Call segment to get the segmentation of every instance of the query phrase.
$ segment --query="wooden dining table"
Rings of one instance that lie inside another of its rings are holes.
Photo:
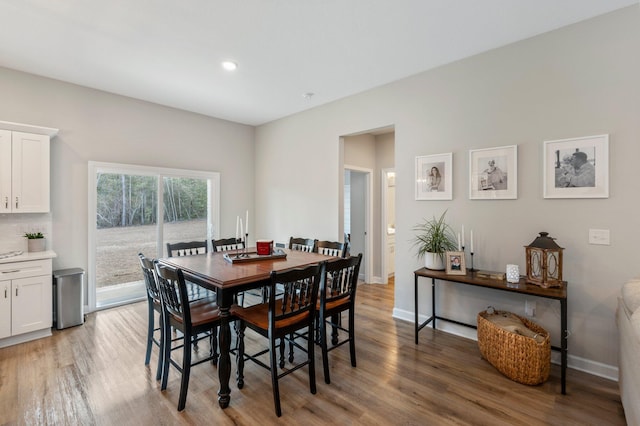
[[[233,261],[236,251],[207,253],[196,255],[173,257],[160,259],[159,263],[182,269],[185,279],[206,288],[216,292],[221,319],[218,338],[220,356],[217,364],[220,388],[218,394],[218,402],[221,408],[226,408],[230,402],[230,388],[229,383],[231,372],[231,359],[230,355],[231,337],[231,320],[230,309],[235,300],[234,295],[240,292],[261,287],[269,283],[271,271],[282,271],[314,264],[335,258],[321,254],[283,249],[286,254],[286,258],[256,258],[254,249],[249,248],[246,252],[253,253],[254,258],[246,260],[238,259],[236,263],[225,259],[225,255],[229,256]]]

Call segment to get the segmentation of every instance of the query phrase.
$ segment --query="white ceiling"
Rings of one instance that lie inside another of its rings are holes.
[[[639,0],[132,0],[0,0],[0,66],[6,67],[245,124],[258,125],[454,61],[633,4]],[[226,59],[236,61],[240,68],[233,74],[223,70],[219,64]],[[302,97],[307,91],[316,94],[309,99]]]

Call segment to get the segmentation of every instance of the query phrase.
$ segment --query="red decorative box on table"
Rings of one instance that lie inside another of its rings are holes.
[[[273,250],[273,240],[257,240],[256,242],[257,250],[256,250],[258,255],[271,255]]]

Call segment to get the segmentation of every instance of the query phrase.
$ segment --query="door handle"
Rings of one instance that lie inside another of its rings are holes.
[[[5,199],[5,209],[8,209],[8,196],[6,196]]]
[[[18,202],[19,198],[17,196],[16,198],[16,205],[15,206],[17,210],[18,208]]]

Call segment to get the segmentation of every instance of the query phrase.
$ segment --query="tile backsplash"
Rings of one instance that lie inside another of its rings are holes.
[[[18,250],[27,251],[27,241],[24,235],[27,232],[42,232],[47,240],[46,245],[48,251],[51,247],[51,238],[52,222],[50,213],[32,213],[28,214],[0,214],[0,253]]]

